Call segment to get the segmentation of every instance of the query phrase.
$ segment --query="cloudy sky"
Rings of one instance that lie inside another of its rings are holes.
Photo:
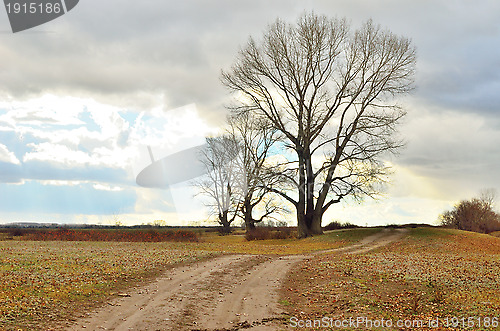
[[[136,185],[135,176],[151,162],[146,146],[151,146],[155,159],[199,144],[223,123],[228,95],[219,82],[220,70],[230,67],[240,46],[244,45],[250,35],[259,36],[268,24],[278,17],[292,21],[306,11],[346,18],[355,26],[370,18],[397,34],[411,38],[418,50],[416,92],[400,101],[409,112],[400,132],[409,143],[399,156],[391,159],[395,172],[384,199],[358,205],[342,204],[332,207],[325,222],[333,218],[364,225],[415,222],[434,223],[439,214],[459,200],[473,197],[482,189],[500,187],[500,1],[397,0],[251,1],[167,1],[81,0],[73,10],[56,20],[30,30],[12,34],[5,9],[0,9],[0,223],[31,221],[43,222],[112,224],[117,220],[129,224],[139,224],[161,219],[171,224],[196,224],[207,217],[186,185],[180,184],[168,190],[143,188]]]

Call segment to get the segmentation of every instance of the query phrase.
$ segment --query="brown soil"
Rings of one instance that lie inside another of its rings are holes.
[[[282,310],[279,303],[279,292],[284,278],[294,265],[311,256],[295,255],[282,257],[262,255],[226,255],[209,260],[175,268],[162,275],[149,285],[132,289],[109,302],[99,310],[90,313],[69,327],[68,330],[238,330],[242,329],[261,330],[278,330],[282,324]],[[352,254],[363,253],[398,239],[404,235],[404,231],[384,231],[366,238],[358,244],[337,250]]]

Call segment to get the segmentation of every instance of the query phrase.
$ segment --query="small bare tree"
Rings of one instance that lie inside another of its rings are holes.
[[[495,205],[495,202],[497,198],[497,193],[496,189],[492,188],[487,188],[489,189],[484,189],[480,191],[480,195],[479,199],[485,203],[490,209],[494,209]]]
[[[281,214],[287,210],[278,202],[276,196],[269,194],[275,178],[271,176],[266,162],[270,156],[271,150],[278,140],[279,134],[267,120],[262,118],[255,118],[251,113],[243,113],[228,117],[229,127],[229,134],[233,140],[238,142],[240,147],[237,165],[238,179],[239,179],[240,211],[247,231],[254,229],[256,223],[262,222],[265,218],[269,218],[276,214]],[[260,213],[258,216],[255,210],[258,205]]]
[[[299,238],[322,232],[321,221],[324,213],[332,205],[347,197],[375,196],[380,188],[377,184],[386,179],[388,169],[380,159],[383,153],[396,151],[402,144],[394,135],[397,125],[406,113],[391,101],[395,96],[406,93],[412,89],[416,58],[416,52],[409,39],[397,36],[368,21],[359,29],[352,32],[346,20],[331,19],[313,14],[304,14],[294,26],[278,20],[267,29],[261,41],[250,38],[230,70],[222,73],[222,83],[237,96],[238,104],[233,110],[236,114],[251,113],[268,121],[282,134],[287,147],[294,155],[275,172],[283,187],[271,189],[296,207]]]
[[[209,198],[206,204],[211,209],[211,215],[216,215],[218,222],[222,227],[223,233],[230,233],[232,224],[236,218],[239,207],[239,201],[237,197],[237,187],[238,175],[237,166],[239,150],[239,144],[230,136],[225,136],[215,137],[206,139],[207,146],[200,156],[201,162],[206,166],[207,174],[203,177],[193,183],[199,189],[199,193]]]
[[[248,113],[228,117],[228,129],[223,136],[207,139],[207,146],[201,156],[201,160],[206,169],[207,175],[193,184],[199,188],[199,192],[209,198],[208,206],[217,217],[225,232],[230,231],[230,225],[238,215],[244,220],[247,231],[255,228],[255,224],[286,210],[277,200],[277,196],[270,194],[270,189],[273,185],[274,176],[269,176],[270,172],[266,163],[272,146],[277,142],[278,132],[265,119],[256,119]]]

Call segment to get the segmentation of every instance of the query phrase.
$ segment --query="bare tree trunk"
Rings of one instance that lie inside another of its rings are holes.
[[[321,223],[322,215],[317,215],[315,212],[314,185],[314,172],[311,160],[311,154],[308,147],[303,150],[301,148],[297,148],[297,152],[299,160],[299,202],[297,208],[298,238],[303,238],[317,234],[322,234]]]
[[[253,219],[251,218],[247,219],[249,218],[245,217],[245,224],[246,232],[249,232],[255,229],[255,227],[256,227]]]
[[[299,185],[298,196],[299,194],[298,202],[296,206],[297,218],[298,234],[298,238],[305,238],[311,236],[309,224],[310,223],[307,217],[308,216],[306,212],[307,210],[306,195],[307,189],[306,185],[307,185],[305,170],[305,166],[303,156],[303,151],[299,145],[296,150],[298,155],[299,166],[298,170],[299,180]]]
[[[314,188],[315,184],[314,171],[312,165],[312,155],[308,146],[305,151],[304,156],[306,168],[307,184],[307,188],[306,192],[307,196],[307,203],[306,216],[309,232],[311,235],[322,234],[323,232],[321,226],[322,216],[315,213],[315,209]],[[315,202],[318,204],[318,201]]]
[[[310,230],[312,234],[322,234],[323,232],[321,224],[322,224],[322,215],[318,215],[314,214],[311,223]]]
[[[312,234],[310,230],[310,221],[306,212],[305,203],[305,195],[303,191],[299,191],[299,200],[297,206],[296,204],[297,221],[298,235],[297,233],[298,238],[305,238],[311,236]]]
[[[298,207],[297,212],[297,221],[298,225],[297,230],[298,231],[297,236],[299,239],[304,238],[311,236],[311,234],[307,225],[306,216],[303,209]]]
[[[251,231],[255,229],[255,221],[252,216],[253,207],[251,202],[247,197],[244,202],[242,206],[242,211],[244,219],[246,231],[247,232]]]
[[[228,219],[228,212],[227,210],[220,213],[219,214],[219,219],[220,223],[222,226],[222,232],[223,234],[227,234],[231,233],[231,226],[230,228],[231,223]]]

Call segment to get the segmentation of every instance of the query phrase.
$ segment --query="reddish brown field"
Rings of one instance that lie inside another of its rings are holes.
[[[41,241],[102,241],[135,242],[163,242],[167,241],[180,242],[199,242],[199,236],[196,232],[187,230],[176,230],[164,229],[160,230],[152,229],[89,229],[79,230],[73,229],[62,228],[58,229],[16,229],[4,230],[4,233],[12,238],[17,237],[22,240]]]

